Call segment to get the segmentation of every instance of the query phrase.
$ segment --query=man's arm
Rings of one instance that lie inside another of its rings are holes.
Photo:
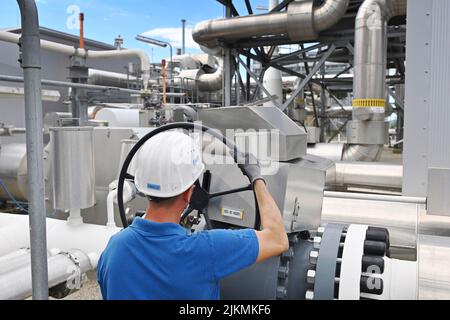
[[[272,196],[269,192],[264,181],[262,180],[257,180],[254,184],[254,188],[259,206],[260,213],[263,230],[256,232],[259,244],[259,253],[257,263],[262,262],[268,259],[281,254],[289,249],[289,243],[287,235],[285,231],[284,222],[280,211]]]
[[[247,176],[252,184],[255,192],[259,208],[263,230],[256,232],[259,244],[259,253],[257,262],[261,262],[273,257],[281,254],[289,249],[289,242],[285,231],[284,222],[280,211],[272,196],[268,190],[264,179],[261,174],[261,170],[257,160],[252,154],[245,154],[240,159],[243,163],[238,164],[241,170]]]
[[[218,280],[222,279],[234,273],[250,266],[257,262],[262,262],[272,257],[278,256],[289,249],[289,242],[285,231],[284,224],[280,211],[266,187],[265,182],[257,175],[252,175],[250,179],[253,183],[259,206],[263,231],[257,231],[248,229],[235,231],[227,230],[214,230],[198,234],[201,237],[206,237],[208,240],[202,239],[202,243],[210,241],[212,251],[207,250],[205,254],[205,259],[211,259],[211,267],[213,279]],[[259,170],[248,170],[254,172]]]

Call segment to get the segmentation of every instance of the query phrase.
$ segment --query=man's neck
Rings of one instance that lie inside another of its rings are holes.
[[[147,211],[145,218],[147,220],[158,223],[173,223],[177,224],[180,223],[181,212],[178,212],[180,208],[165,208],[157,207],[150,205]]]

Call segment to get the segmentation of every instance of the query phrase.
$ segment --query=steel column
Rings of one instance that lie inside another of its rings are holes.
[[[46,227],[45,186],[44,179],[43,152],[44,148],[42,132],[43,128],[41,90],[41,65],[40,42],[38,13],[35,0],[18,0],[21,13],[22,31],[21,45],[22,57],[22,66],[24,74],[25,107],[26,125],[28,175],[29,205],[30,240],[31,253],[33,300],[48,300],[48,273]]]

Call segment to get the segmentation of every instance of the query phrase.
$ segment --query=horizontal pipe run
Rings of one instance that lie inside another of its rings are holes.
[[[382,188],[396,189],[401,190],[403,183],[403,166],[399,165],[383,163],[363,162],[336,162],[336,166],[327,172],[327,186],[358,186]]]
[[[285,12],[275,12],[266,14],[237,17],[205,21],[197,24],[193,31],[193,39],[201,45],[211,48],[216,47],[218,40],[223,40],[229,42],[258,37],[277,36],[286,35],[290,41],[297,41],[316,39],[321,31],[323,31],[335,25],[345,14],[348,8],[349,0],[326,0],[321,6],[314,6],[314,1],[292,1]]]
[[[141,94],[142,92],[138,90],[128,89],[121,88],[89,84],[85,84],[68,82],[51,80],[47,80],[43,79],[41,82],[43,86],[51,87],[74,88],[91,90],[106,91],[116,91],[125,93],[136,94]],[[23,78],[21,77],[14,76],[0,75],[0,81],[10,82],[15,83],[23,83]],[[177,93],[167,93],[167,96],[172,97],[170,96],[177,97],[183,97],[187,95],[184,93]],[[155,93],[161,96],[163,93]]]
[[[426,204],[426,198],[407,197],[399,196],[379,195],[352,193],[337,192],[325,191],[324,196],[328,198],[348,199],[351,200],[365,200],[383,202],[403,203],[414,204],[418,204],[422,205]]]
[[[148,90],[148,83],[150,79],[150,71],[151,65],[149,57],[144,51],[135,49],[127,50],[94,51],[77,48],[67,45],[45,40],[40,40],[41,49],[42,49],[60,53],[69,56],[75,56],[93,59],[103,59],[126,58],[138,58],[141,63],[141,69],[143,74],[144,90]],[[21,35],[16,34],[5,31],[0,31],[0,40],[12,43],[19,44]]]
[[[42,79],[41,82],[43,86],[49,86],[69,88],[86,89],[104,91],[116,91],[135,94],[141,93],[140,91],[136,90],[120,88],[95,85],[67,82],[51,80],[46,80]],[[0,81],[10,82],[15,83],[23,83],[24,81],[23,77],[3,75],[0,75]]]
[[[94,269],[88,256],[79,250],[72,250],[66,253],[61,253],[48,258],[48,289],[66,282],[70,285],[74,285],[74,289],[81,289],[81,276],[87,272]],[[0,300],[22,300],[32,296],[31,275],[31,265],[29,262],[27,265],[9,272],[0,274]]]
[[[5,274],[9,272],[23,267],[27,265],[30,265],[31,261],[30,260],[30,250],[28,249],[21,249],[17,251],[0,257],[0,275]]]

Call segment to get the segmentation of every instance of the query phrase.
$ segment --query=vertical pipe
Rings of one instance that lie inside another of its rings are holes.
[[[43,128],[41,90],[41,66],[39,25],[37,8],[34,0],[17,0],[21,11],[22,33],[21,41],[22,61],[22,66],[24,74],[25,106],[26,126],[28,175],[30,239],[31,251],[32,275],[33,299],[38,300],[48,300],[48,274],[46,228],[46,218],[43,159]]]
[[[167,103],[167,94],[166,77],[166,60],[162,60],[162,76],[163,94],[163,105],[166,105]]]
[[[181,20],[182,24],[182,54],[184,55],[186,52],[186,21],[187,20],[183,19]]]
[[[174,91],[174,81],[173,70],[174,66],[173,61],[173,47],[169,41],[168,43],[170,50],[170,78],[171,76],[170,85],[171,85],[170,92],[173,93]],[[170,100],[171,104],[175,103],[174,102],[174,97],[175,96],[171,95]]]
[[[247,94],[246,98],[246,102],[249,103],[251,99],[251,77],[249,72],[246,72],[246,94]],[[251,62],[250,57],[247,57],[247,65],[248,69],[251,69]]]
[[[79,17],[80,27],[80,32],[79,47],[80,49],[84,49],[85,45],[84,44],[84,13],[80,13]]]
[[[232,58],[231,49],[229,48],[224,48],[223,50],[224,72],[224,76],[223,93],[224,97],[223,98],[223,107],[227,107],[231,105],[232,82],[233,71],[232,73]],[[226,17],[231,19],[232,15],[230,7],[226,7]]]
[[[277,96],[276,100],[278,103],[278,105],[282,105],[283,101],[282,77],[282,74],[280,70],[270,67],[272,68],[268,68],[265,74],[263,83],[269,93],[273,95]],[[269,0],[268,6],[269,12],[278,6],[280,0]],[[273,57],[277,57],[279,54],[279,50],[277,46],[273,53]],[[265,106],[275,106],[275,104],[271,101],[262,104]],[[262,96],[267,97],[267,94]]]

